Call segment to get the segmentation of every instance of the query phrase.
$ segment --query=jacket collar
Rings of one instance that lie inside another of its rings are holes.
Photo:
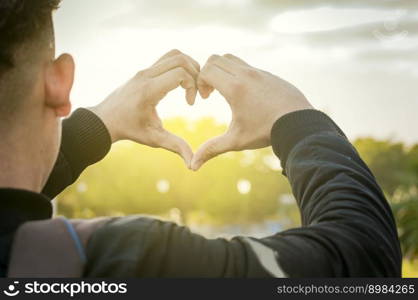
[[[49,198],[42,194],[35,193],[30,191],[15,189],[10,189],[6,188],[4,189],[0,189],[0,234],[3,233],[3,234],[15,229],[24,222],[47,219],[52,217],[52,206]]]

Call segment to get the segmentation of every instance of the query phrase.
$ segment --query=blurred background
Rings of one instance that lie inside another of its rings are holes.
[[[55,15],[57,51],[71,53],[75,58],[77,66],[75,86],[72,95],[74,107],[91,106],[100,102],[112,91],[140,70],[149,66],[165,53],[176,48],[192,56],[202,65],[211,54],[233,53],[255,66],[281,76],[302,90],[315,107],[328,113],[343,129],[372,169],[392,205],[398,224],[404,255],[404,276],[418,277],[418,129],[418,88],[418,0],[155,0],[151,1],[139,0],[64,0],[60,9]],[[244,234],[260,237],[300,225],[300,217],[287,180],[281,173],[280,163],[270,149],[225,154],[209,162],[197,173],[187,170],[180,158],[165,151],[152,149],[128,142],[114,144],[111,152],[104,161],[89,168],[76,183],[61,194],[56,203],[57,213],[68,217],[87,218],[104,215],[151,214],[183,224],[208,237]],[[224,132],[230,119],[230,109],[220,95],[215,93],[207,100],[199,99],[193,107],[186,105],[183,90],[175,90],[157,108],[167,128],[188,140],[195,150],[206,139]]]

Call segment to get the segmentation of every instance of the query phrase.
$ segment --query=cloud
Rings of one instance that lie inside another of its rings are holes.
[[[194,0],[172,1],[163,0],[143,1],[125,0],[124,4],[128,7],[124,11],[109,18],[104,22],[104,26],[111,28],[119,27],[149,29],[174,29],[178,30],[209,26],[216,26],[220,28],[230,27],[245,31],[272,36],[270,45],[262,45],[266,48],[281,48],[284,43],[289,48],[303,46],[309,48],[323,49],[325,55],[335,55],[339,57],[343,54],[346,59],[358,59],[371,62],[383,61],[386,57],[389,63],[398,62],[411,62],[417,57],[412,53],[405,55],[404,46],[414,44],[415,38],[418,46],[418,0],[312,0]],[[272,25],[274,19],[280,19],[279,31],[283,29],[292,32],[293,27],[301,27],[302,31],[291,34],[276,33]],[[334,28],[330,30],[316,30],[320,28]],[[336,48],[344,51],[335,53]],[[388,43],[390,50],[385,51]],[[403,54],[402,58],[396,57]]]
[[[255,0],[254,3],[258,5],[270,8],[291,9],[307,9],[323,7],[344,8],[366,8],[383,9],[387,10],[392,9],[406,9],[406,10],[418,8],[418,0],[349,0],[337,0],[339,1],[331,0],[283,0],[279,1],[275,0]]]
[[[418,60],[418,48],[402,49],[378,49],[374,48],[376,49],[371,49],[357,53],[355,57],[364,61],[371,62],[377,62],[381,63],[383,62],[388,63],[386,62],[404,63],[409,64],[410,68],[416,68],[416,63]]]
[[[399,49],[401,55],[404,48],[418,43],[418,0],[279,0],[184,0],[180,1],[162,0],[121,0],[116,2],[112,0],[90,0],[81,6],[81,1],[63,1],[62,14],[58,19],[60,37],[66,37],[63,41],[72,41],[69,45],[82,44],[101,35],[108,34],[109,30],[116,32],[123,27],[132,30],[146,30],[153,29],[183,31],[200,28],[192,34],[212,32],[203,27],[214,27],[224,30],[234,28],[250,36],[261,35],[272,41],[258,46],[272,49],[305,47],[328,53],[342,48],[349,56],[362,59],[368,57],[373,61],[372,53],[383,53],[374,57],[393,58]],[[272,24],[274,19],[280,19],[278,31],[282,30],[292,32],[293,27],[300,27],[299,31],[289,34],[277,32]],[[413,59],[414,55],[405,55],[402,60]],[[383,51],[387,48],[391,49],[390,53]],[[334,28],[329,30],[320,30],[324,28]]]
[[[274,12],[264,8],[260,9],[254,9],[253,4],[243,1],[240,3],[236,1],[208,1],[188,0],[178,1],[154,0],[152,1],[131,1],[131,10],[108,19],[106,23],[107,26],[138,27],[158,28],[162,27],[167,28],[175,27],[177,28],[194,26],[217,25],[243,26],[247,27],[251,22],[251,27],[258,28],[264,24],[266,19],[272,18]]]
[[[390,26],[384,22],[375,22],[333,30],[313,32],[304,34],[303,37],[309,44],[313,45],[330,46],[334,45],[343,46],[349,46],[354,43],[356,44],[368,42],[376,43],[377,42],[389,42],[391,41],[396,42],[401,38],[413,38],[418,36],[418,21],[411,19],[406,19],[395,22]]]
[[[418,10],[418,0],[327,0],[223,0],[184,0],[180,1],[162,0],[155,0],[151,1],[143,0],[127,0],[118,2],[129,3],[131,7],[129,11],[119,14],[107,20],[107,25],[116,26],[135,26],[156,27],[177,26],[206,25],[219,24],[257,30],[264,28],[268,25],[271,19],[279,14],[289,12],[296,10],[308,10],[325,7],[339,9],[369,9],[384,10],[388,12],[393,12],[393,10],[400,10],[411,11]]]

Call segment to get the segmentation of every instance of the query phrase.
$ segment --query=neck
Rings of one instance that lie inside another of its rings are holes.
[[[36,149],[36,144],[31,144],[29,143],[17,145],[4,140],[0,148],[0,188],[9,188],[22,189],[40,193],[44,184],[42,165],[43,165],[39,155],[41,151]]]

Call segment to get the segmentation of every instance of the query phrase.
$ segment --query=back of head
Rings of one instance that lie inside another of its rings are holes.
[[[70,55],[64,54],[55,59],[54,36],[52,18],[52,12],[58,7],[60,0],[0,0],[0,140],[0,186],[6,187],[23,188],[39,192],[47,179],[57,156],[60,142],[60,118],[67,115],[71,109],[71,105],[69,97],[72,85],[74,73],[74,63]]]
[[[52,11],[58,7],[60,0],[0,0],[0,118],[1,126],[3,126],[5,121],[15,118],[24,101],[30,96],[30,90],[35,81],[34,73],[39,65],[43,63],[43,59],[49,56],[53,59],[54,45],[52,18]]]

